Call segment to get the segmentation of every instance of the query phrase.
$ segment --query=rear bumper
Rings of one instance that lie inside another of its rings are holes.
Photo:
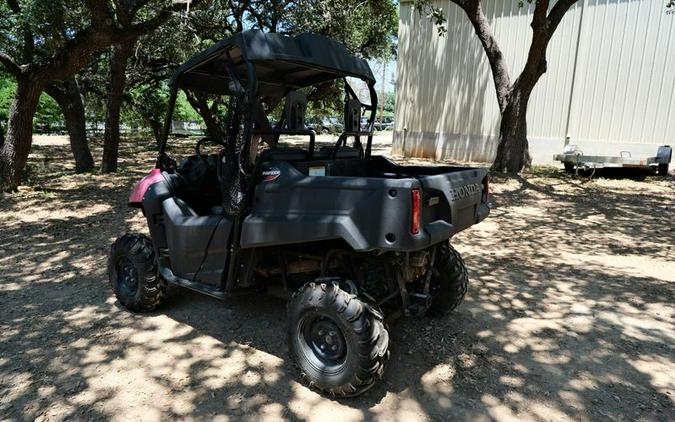
[[[482,202],[479,206],[477,212],[476,223],[478,223],[482,221],[489,215],[490,211],[489,205],[486,203]]]

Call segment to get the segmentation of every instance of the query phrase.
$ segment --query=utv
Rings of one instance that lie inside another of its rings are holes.
[[[342,44],[310,33],[292,37],[249,30],[225,39],[181,65],[170,82],[170,99],[156,167],[133,188],[128,205],[141,209],[148,222],[150,237],[129,233],[113,242],[109,259],[110,284],[120,303],[132,311],[149,311],[162,303],[168,284],[188,288],[219,299],[235,293],[280,293],[289,299],[287,335],[290,353],[307,384],[335,396],[354,396],[366,391],[382,376],[390,339],[384,321],[403,315],[443,315],[458,306],[466,292],[468,279],[465,264],[448,240],[456,233],[484,219],[489,214],[487,170],[478,168],[400,166],[384,157],[371,155],[372,134],[377,106],[374,77],[366,61],[350,55]],[[167,154],[167,142],[178,89],[198,91],[228,99],[226,127],[221,138],[205,137],[196,143],[195,154],[179,165]],[[313,87],[327,84],[344,88],[344,131],[334,143],[319,147],[314,132],[305,127],[306,92]],[[304,148],[279,146],[279,135],[293,135],[307,140]],[[274,108],[281,116],[273,127],[269,122]],[[215,143],[218,153],[206,154],[204,146]],[[357,91],[369,92],[369,101],[360,102]],[[349,84],[360,79],[363,91]],[[360,126],[362,114],[368,115],[365,127]]]

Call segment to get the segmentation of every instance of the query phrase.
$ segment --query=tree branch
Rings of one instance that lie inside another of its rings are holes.
[[[66,101],[66,93],[62,82],[50,83],[45,89],[45,92],[56,101],[59,105],[63,104],[65,107]]]
[[[135,16],[137,12],[145,6],[149,1],[150,0],[137,0],[133,5],[130,10],[130,15]]]
[[[498,104],[501,112],[507,107],[509,97],[511,84],[506,62],[503,55],[493,34],[488,21],[484,14],[479,0],[450,0],[464,10],[470,22],[471,22],[487,56],[491,69],[496,91]]]
[[[578,0],[558,0],[551,10],[547,17],[548,25],[548,34],[549,38],[551,37],[557,28],[563,17],[567,12]]]
[[[96,25],[104,25],[111,15],[110,12],[111,12],[108,6],[108,2],[105,0],[87,0],[86,3],[89,11],[91,15],[93,24]]]
[[[124,27],[129,26],[131,22],[130,21],[130,12],[125,1],[125,5],[119,0],[114,0],[111,2],[115,5],[114,11],[119,23]]]
[[[166,22],[172,13],[184,7],[186,3],[177,2],[163,9],[152,18],[144,22],[122,29],[115,28],[112,22],[106,23],[109,11],[106,0],[87,0],[92,16],[93,21],[92,25],[76,34],[74,38],[66,42],[64,46],[49,60],[39,68],[39,73],[45,80],[56,80],[66,78],[86,64],[91,54],[97,50],[104,48],[115,42],[122,42],[131,40],[151,31]],[[192,5],[196,5],[201,3],[205,0],[192,0]]]
[[[537,0],[531,24],[533,33],[526,63],[521,73],[515,82],[514,86],[524,87],[527,91],[532,89],[540,76],[546,72],[546,59],[545,55],[547,46],[550,39],[546,14],[548,8],[549,0]]]
[[[30,26],[27,22],[20,19],[21,24],[23,33],[23,38],[24,42],[22,50],[22,59],[24,63],[29,63],[33,61],[34,47],[34,41],[32,32]],[[7,0],[7,3],[11,11],[18,17],[20,17],[22,10],[18,0]]]
[[[69,40],[53,55],[49,58],[43,61],[43,63],[36,72],[39,79],[43,79],[49,81],[64,79],[84,66],[89,60],[91,56],[95,51],[109,46],[116,38],[113,38],[114,32],[112,25],[98,26],[95,22],[87,28],[78,32],[73,38]]]
[[[120,37],[129,39],[143,35],[155,29],[163,24],[170,18],[172,14],[181,10],[185,9],[189,1],[191,7],[196,7],[206,0],[186,0],[181,2],[176,1],[159,12],[153,17],[143,22],[131,26],[122,31],[117,34]]]
[[[19,4],[17,0],[7,0],[10,10],[12,10],[13,13],[18,15],[19,14],[21,13],[21,9]]]
[[[17,64],[17,62],[8,54],[4,52],[0,51],[0,62],[7,71],[9,73],[15,76],[17,76],[22,73],[21,66]]]

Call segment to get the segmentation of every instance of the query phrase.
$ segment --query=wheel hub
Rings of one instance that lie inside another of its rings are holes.
[[[330,366],[337,365],[343,362],[346,354],[346,341],[341,331],[335,322],[324,316],[318,316],[309,321],[304,324],[303,334],[304,340],[311,352],[324,364]]]
[[[118,262],[117,266],[118,282],[121,292],[127,295],[133,295],[136,293],[138,286],[138,279],[136,270],[132,260],[127,257],[123,257]]]

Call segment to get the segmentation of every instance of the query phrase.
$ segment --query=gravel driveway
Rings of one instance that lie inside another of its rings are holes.
[[[118,176],[72,175],[68,145],[35,145],[30,161],[29,184],[0,201],[0,420],[158,420],[162,419],[398,421],[433,420],[675,420],[675,180],[650,178],[643,182],[627,180],[576,180],[550,168],[515,178],[495,178],[492,184],[494,210],[488,219],[453,239],[470,271],[471,283],[466,301],[452,316],[440,319],[402,319],[391,324],[392,356],[383,381],[361,397],[342,401],[320,396],[297,382],[297,373],[289,361],[284,336],[285,303],[272,297],[241,296],[223,302],[174,288],[167,305],[152,314],[132,314],[120,308],[107,285],[106,258],[110,243],[125,231],[145,231],[141,215],[125,206],[130,185],[151,165],[153,153],[136,141],[123,144],[121,172]]]

